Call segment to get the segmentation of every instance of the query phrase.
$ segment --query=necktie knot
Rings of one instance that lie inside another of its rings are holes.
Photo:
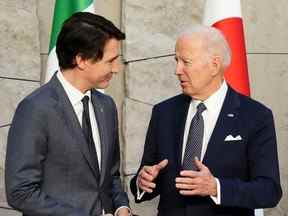
[[[202,114],[202,112],[206,110],[207,109],[204,103],[203,104],[202,102],[198,104],[197,107],[197,113]]]
[[[87,106],[88,106],[89,98],[90,97],[86,95],[81,99],[83,100],[81,100],[85,108],[86,105]]]

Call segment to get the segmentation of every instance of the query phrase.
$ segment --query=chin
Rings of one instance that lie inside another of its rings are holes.
[[[109,83],[97,83],[99,84],[95,85],[95,88],[100,89],[107,89],[105,88],[109,87]]]
[[[188,96],[193,97],[192,95],[194,95],[193,92],[190,91],[186,89],[182,89],[182,93]]]
[[[187,89],[183,88],[182,89],[183,94],[188,95],[189,95],[189,91]]]

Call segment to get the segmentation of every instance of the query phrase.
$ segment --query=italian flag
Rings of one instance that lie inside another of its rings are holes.
[[[95,12],[94,7],[93,0],[56,0],[55,4],[54,15],[51,34],[50,41],[49,51],[47,63],[47,68],[45,78],[45,82],[48,82],[56,71],[59,70],[58,60],[56,54],[56,45],[57,37],[61,29],[63,22],[73,14],[73,13],[82,11],[94,13]]]
[[[215,27],[223,33],[227,40],[231,48],[232,60],[230,67],[226,71],[224,75],[226,80],[232,88],[241,93],[248,96],[250,95],[249,79],[248,75],[247,62],[245,43],[243,24],[241,10],[241,4],[240,0],[206,0],[204,12],[203,24],[206,25]]]

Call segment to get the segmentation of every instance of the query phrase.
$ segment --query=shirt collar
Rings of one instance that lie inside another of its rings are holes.
[[[60,82],[62,85],[72,105],[73,106],[79,103],[83,98],[86,94],[90,99],[91,97],[91,92],[90,90],[88,91],[84,94],[76,88],[70,83],[68,82],[61,72],[58,71],[57,73],[57,77]]]
[[[227,92],[228,88],[226,81],[224,80],[221,85],[219,89],[216,91],[204,101],[203,102],[205,105],[207,109],[207,111],[212,112],[216,112],[221,109],[223,103]],[[202,102],[199,100],[193,100],[191,101],[193,108],[193,109],[197,110],[197,105]]]

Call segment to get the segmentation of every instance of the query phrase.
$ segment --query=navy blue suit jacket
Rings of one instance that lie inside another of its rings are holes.
[[[181,159],[183,138],[185,123],[190,101],[190,97],[181,94],[156,105],[153,110],[147,134],[143,157],[140,168],[145,165],[153,165],[164,159],[169,159],[167,167],[161,171],[156,180],[157,187],[152,194],[146,193],[141,200],[135,202],[140,202],[151,199],[160,194],[160,200],[158,208],[158,215],[172,216],[193,215],[199,216],[230,215],[239,215],[243,216],[254,215],[254,209],[272,207],[278,203],[282,194],[280,183],[276,139],[273,116],[271,110],[250,98],[237,93],[229,87],[220,113],[208,145],[206,153],[203,159],[203,163],[209,168],[213,175],[219,179],[221,187],[221,205],[216,205],[210,197],[185,197],[179,194],[175,186],[175,180],[181,170]],[[228,135],[236,136],[240,135],[243,140],[235,141],[224,141]],[[131,191],[136,196],[136,175],[131,182]]]

